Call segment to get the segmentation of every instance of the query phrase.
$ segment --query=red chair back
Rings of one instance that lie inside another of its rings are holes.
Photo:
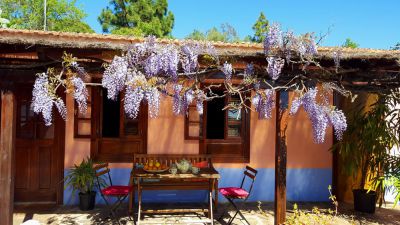
[[[241,184],[240,188],[244,189],[243,186],[245,182],[246,179],[250,179],[251,181],[249,189],[246,191],[250,194],[245,198],[247,199],[250,195],[253,188],[254,182],[256,178],[256,176],[258,172],[257,170],[247,165],[245,169],[243,178]]]

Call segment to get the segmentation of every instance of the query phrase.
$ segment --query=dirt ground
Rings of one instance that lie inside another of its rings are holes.
[[[85,212],[81,211],[76,207],[62,206],[54,208],[41,208],[31,209],[28,207],[16,207],[14,214],[14,224],[17,225],[27,221],[33,220],[37,221],[41,224],[55,224],[78,225],[101,224],[114,224],[107,217],[107,209],[104,207],[98,207],[94,210]],[[387,205],[381,208],[377,208],[375,214],[370,214],[355,212],[352,205],[340,203],[338,216],[317,221],[312,224],[321,224],[323,220],[329,224],[363,224],[389,224],[400,225],[400,207],[393,208],[392,205]],[[251,225],[264,225],[273,224],[273,203],[247,203],[243,208],[242,212]],[[207,218],[201,213],[194,213],[190,214],[167,214],[154,216],[152,215],[145,215],[142,224],[150,223],[155,224],[177,224],[181,223],[188,224],[200,224],[195,221],[201,219]],[[332,205],[328,203],[299,203],[298,206],[302,212],[312,213],[313,207],[318,207],[323,218],[327,210],[332,209]],[[121,224],[135,224],[132,217],[127,216],[127,208],[125,207],[118,211]],[[223,210],[226,205],[220,205],[214,216],[216,220],[219,218]],[[226,215],[221,219],[214,224],[226,225],[230,217]],[[293,204],[288,203],[287,217],[293,216]],[[160,209],[174,207],[170,205],[152,205],[148,207]],[[242,225],[246,223],[237,217],[232,224]],[[192,208],[192,206],[188,206],[179,205],[179,208]],[[230,215],[234,214],[233,208],[228,208]],[[313,222],[303,221],[308,224]]]

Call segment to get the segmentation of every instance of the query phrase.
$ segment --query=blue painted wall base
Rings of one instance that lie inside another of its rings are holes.
[[[287,200],[296,202],[303,201],[319,202],[328,201],[329,194],[328,187],[332,181],[332,169],[287,169]],[[143,202],[198,202],[207,200],[207,193],[204,191],[188,191],[145,191],[143,194]],[[259,168],[257,177],[249,201],[274,201],[274,169],[270,168]],[[219,183],[219,187],[235,186],[239,186],[243,175],[243,170],[234,168],[217,168],[221,176]],[[114,185],[127,185],[129,181],[130,169],[126,168],[113,168],[110,173]],[[63,201],[65,205],[74,205],[78,204],[79,199],[76,192],[73,196],[71,187],[64,190],[64,197]],[[96,204],[104,204],[104,201],[98,192],[96,199]],[[221,202],[226,201],[220,194],[219,198]],[[64,175],[68,174],[68,170],[65,170]]]

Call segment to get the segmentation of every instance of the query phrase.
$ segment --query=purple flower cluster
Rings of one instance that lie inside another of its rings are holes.
[[[282,42],[282,33],[279,24],[275,23],[273,23],[269,29],[264,40],[264,52],[267,56],[271,51],[272,49],[277,48],[281,48]]]
[[[333,54],[334,63],[337,70],[340,66],[340,61],[342,56],[342,52],[340,51],[334,51]]]
[[[48,75],[46,73],[38,74],[38,75],[34,83],[32,94],[32,98],[31,109],[37,114],[41,113],[44,119],[46,127],[52,125],[52,118],[53,102],[59,111],[60,114],[65,120],[66,116],[66,110],[65,105],[61,98],[59,98],[55,101],[49,89],[50,87],[48,79]]]
[[[267,90],[261,90],[258,92],[256,94],[252,99],[252,104],[254,105],[255,109],[258,113],[259,117],[259,119],[268,119],[272,118],[272,111],[275,106],[274,100],[275,96],[275,91],[274,91],[270,89],[265,89]]]
[[[314,140],[315,143],[324,143],[325,139],[326,130],[329,125],[333,126],[335,130],[335,135],[339,141],[342,137],[343,133],[347,128],[346,119],[342,111],[325,105],[321,105],[316,102],[317,91],[318,92],[317,88],[311,89],[302,96],[293,100],[290,110],[290,115],[294,115],[302,105],[312,123]]]
[[[57,109],[60,114],[60,115],[65,121],[67,118],[67,110],[66,106],[64,102],[61,98],[58,98],[54,103]]]
[[[116,100],[117,97],[120,91],[124,89],[125,84],[128,71],[128,64],[125,58],[123,57],[115,56],[111,64],[108,66],[103,75],[102,84],[103,87],[107,89],[107,96],[109,99]]]
[[[199,115],[202,115],[203,113],[203,103],[206,99],[206,94],[201,90],[197,90],[196,93],[196,105],[197,113],[198,111]]]
[[[313,36],[310,36],[309,39],[308,39],[305,41],[306,45],[306,54],[310,56],[314,56],[314,55],[318,54],[318,48],[316,44],[315,40]]]
[[[160,94],[157,88],[156,89],[155,87],[150,89],[145,92],[145,99],[147,100],[149,107],[150,116],[151,118],[155,118],[158,117],[160,105]]]
[[[182,109],[182,98],[181,93],[183,86],[179,84],[176,84],[174,87],[173,104],[173,111],[175,115],[178,115],[183,114]]]
[[[182,57],[181,62],[184,73],[191,73],[195,72],[198,66],[198,59],[199,49],[200,49],[199,45],[195,45],[191,44],[192,45],[186,44],[181,47]]]
[[[223,68],[222,66],[221,70],[225,75],[225,80],[229,83],[231,82],[232,74],[233,70],[232,65],[226,62],[223,64]]]
[[[140,105],[141,102],[144,96],[144,92],[142,88],[140,87],[134,87],[130,85],[128,85],[125,90],[124,107],[125,112],[128,116],[129,118],[133,119],[137,117],[139,111]]]
[[[73,77],[72,80],[72,82],[74,86],[74,91],[73,95],[76,102],[77,102],[79,111],[81,114],[85,114],[87,110],[87,103],[88,95],[88,91],[82,79],[78,77]]]
[[[251,62],[251,64],[247,64],[245,69],[244,72],[244,78],[248,78],[252,76],[253,74],[254,76],[254,70],[255,72],[254,67],[254,66]]]
[[[78,64],[78,63],[74,61],[70,65],[72,69],[76,72],[81,79],[86,81],[87,80],[89,79],[89,76],[83,67]]]
[[[279,77],[281,73],[281,71],[284,65],[285,61],[284,59],[276,57],[267,57],[268,67],[267,66],[267,71],[269,75],[273,80],[277,80]]]

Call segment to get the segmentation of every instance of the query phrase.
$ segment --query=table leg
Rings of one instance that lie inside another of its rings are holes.
[[[211,221],[211,225],[215,224],[214,223],[213,214],[213,196],[212,192],[214,188],[214,185],[215,179],[211,179],[209,187],[209,217]]]
[[[135,193],[134,180],[131,174],[130,178],[129,185],[133,187],[132,190],[132,191],[129,196],[129,207],[128,205],[129,210],[129,214],[132,215],[134,214],[133,207],[135,199]]]
[[[140,223],[141,217],[141,207],[142,197],[142,193],[140,184],[140,180],[142,179],[138,178],[137,180],[137,184],[138,200],[138,212],[137,225],[141,224]]]
[[[215,207],[215,211],[217,211],[218,207],[218,197],[219,193],[218,188],[218,179],[215,180],[214,193],[214,199]]]

